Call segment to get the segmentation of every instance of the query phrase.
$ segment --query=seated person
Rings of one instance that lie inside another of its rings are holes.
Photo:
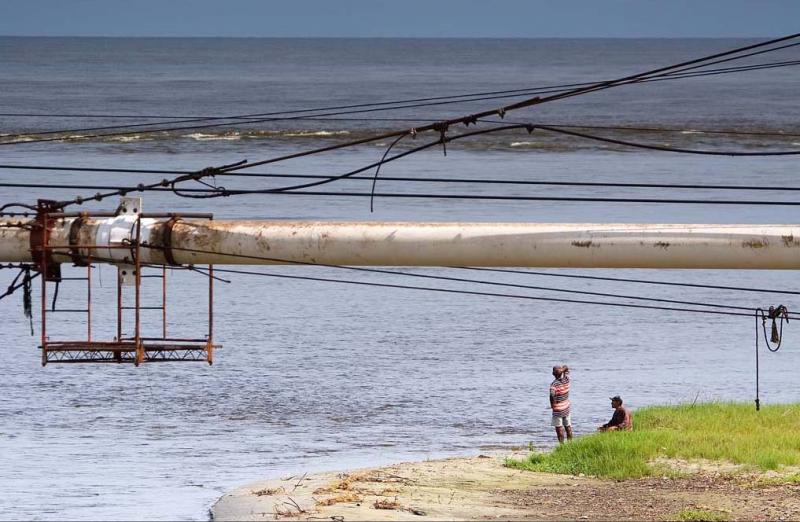
[[[610,398],[612,407],[615,411],[611,419],[608,423],[604,424],[598,428],[598,431],[629,431],[633,429],[632,414],[628,408],[623,407],[623,402],[620,396],[615,396]]]

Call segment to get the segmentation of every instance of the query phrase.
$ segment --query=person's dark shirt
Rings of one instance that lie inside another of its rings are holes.
[[[632,428],[632,421],[629,410],[623,407],[619,407],[621,408],[615,409],[614,413],[610,421],[602,426],[605,428],[616,427],[620,429],[626,429],[628,430]]]

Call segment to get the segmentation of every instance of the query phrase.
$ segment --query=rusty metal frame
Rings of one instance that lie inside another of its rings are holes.
[[[51,211],[56,208],[52,202],[41,200],[38,206],[37,223],[31,236],[31,250],[41,275],[41,353],[43,366],[49,363],[132,363],[137,366],[145,362],[204,361],[212,365],[214,349],[222,347],[213,343],[213,317],[214,295],[213,265],[208,265],[208,331],[204,338],[168,338],[167,333],[167,265],[161,265],[161,274],[144,276],[161,278],[161,306],[142,306],[142,268],[152,268],[141,264],[141,217],[168,217],[173,222],[181,217],[174,214],[137,214],[134,241],[111,245],[49,245],[51,227],[54,220],[69,217],[75,217],[82,220],[91,217],[112,217],[116,214],[106,212],[69,214]],[[92,254],[87,255],[85,261],[80,258],[79,250],[102,249],[125,249],[131,251],[134,269],[134,307],[124,306],[123,278],[118,269],[116,304],[117,313],[116,336],[113,340],[99,341],[92,338]],[[85,279],[87,283],[87,308],[80,310],[61,310],[85,313],[87,317],[87,330],[86,339],[72,340],[51,340],[47,334],[47,314],[59,311],[47,309],[47,282],[59,283],[66,279]],[[53,251],[67,249],[57,253],[69,255],[77,266],[86,266],[87,274],[85,278],[61,278],[60,264],[53,260]],[[141,311],[146,309],[161,309],[161,337],[143,337]],[[132,337],[123,336],[123,310],[134,309],[134,331]],[[77,242],[77,232],[70,232],[70,243]],[[190,216],[213,219],[211,214],[198,214]]]

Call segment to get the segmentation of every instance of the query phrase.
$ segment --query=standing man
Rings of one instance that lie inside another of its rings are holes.
[[[551,384],[549,389],[550,399],[550,406],[552,410],[552,425],[555,429],[559,443],[563,443],[565,439],[565,430],[568,441],[573,439],[573,433],[571,423],[569,392],[570,384],[569,373],[569,369],[567,365],[561,366],[554,366],[552,372],[555,379]]]

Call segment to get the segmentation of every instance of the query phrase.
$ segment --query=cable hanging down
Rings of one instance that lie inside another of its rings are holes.
[[[760,409],[760,374],[759,351],[759,337],[763,332],[764,342],[769,352],[777,353],[781,347],[783,340],[783,330],[784,322],[788,324],[790,316],[787,307],[781,304],[776,307],[770,306],[767,312],[760,308],[754,310],[755,322],[755,406],[758,412]],[[769,339],[767,336],[767,329],[766,325],[768,320],[771,320],[771,335]],[[780,321],[780,326],[779,328],[776,321]],[[759,319],[762,321],[759,326]]]

